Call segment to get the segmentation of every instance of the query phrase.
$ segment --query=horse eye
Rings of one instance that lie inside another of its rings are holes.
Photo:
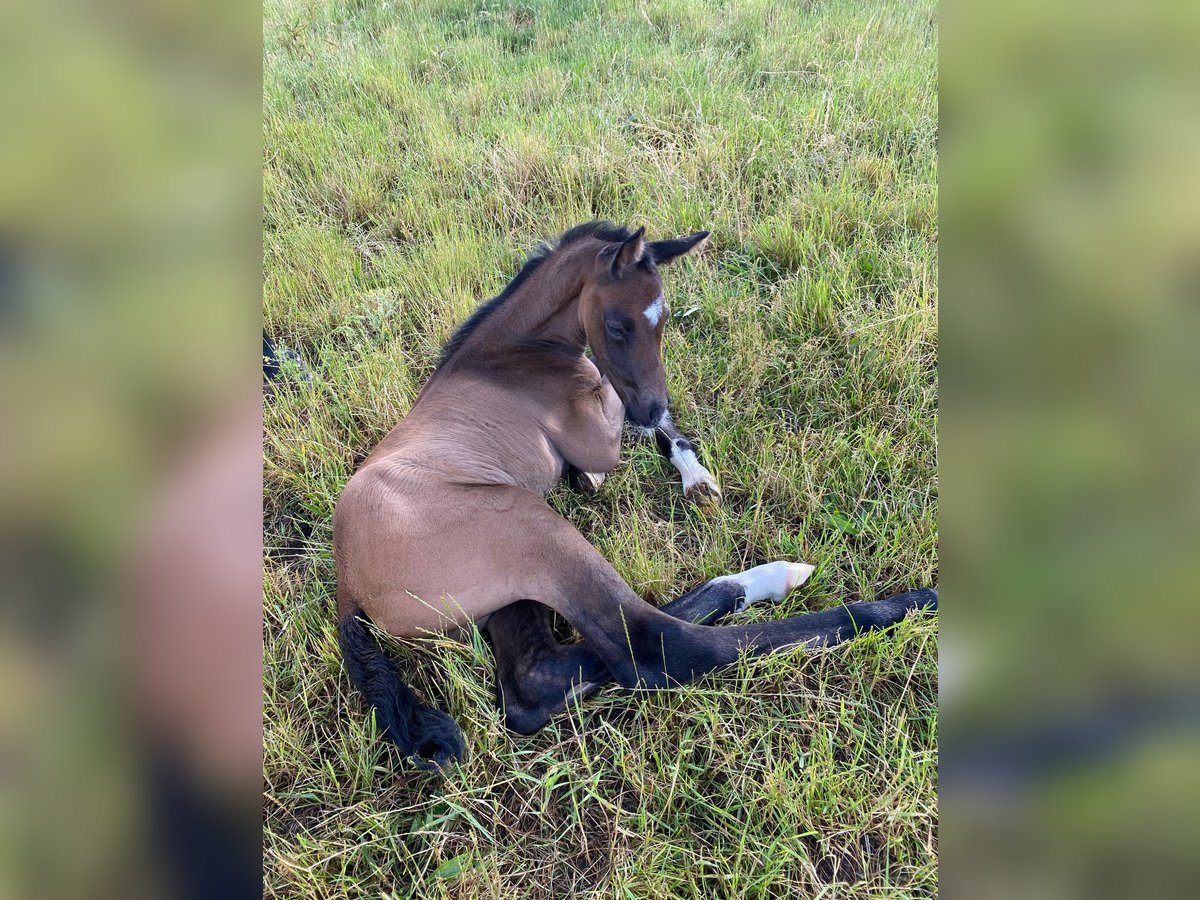
[[[620,341],[624,340],[626,336],[626,332],[624,327],[619,323],[611,321],[606,323],[606,331],[609,337],[615,340]]]

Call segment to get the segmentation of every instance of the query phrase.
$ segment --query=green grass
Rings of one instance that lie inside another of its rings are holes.
[[[264,307],[267,331],[303,354],[319,380],[311,387],[278,393],[266,406],[265,891],[285,897],[606,898],[929,896],[937,891],[937,623],[909,621],[889,636],[871,635],[830,651],[758,659],[689,687],[640,699],[611,688],[531,738],[506,733],[493,703],[492,660],[485,642],[428,641],[392,647],[414,686],[463,725],[471,759],[443,779],[416,771],[380,741],[341,668],[334,635],[330,518],[338,493],[359,461],[406,412],[453,327],[505,283],[533,243],[595,216],[647,226],[653,238],[711,228],[709,252],[664,272],[672,313],[663,350],[678,419],[724,487],[725,508],[708,516],[682,502],[677,476],[648,442],[633,442],[595,499],[557,489],[550,498],[638,590],[663,601],[703,579],[780,557],[816,563],[815,576],[781,606],[744,616],[782,616],[937,582],[936,13],[932,1],[506,3],[267,0],[265,11]]]

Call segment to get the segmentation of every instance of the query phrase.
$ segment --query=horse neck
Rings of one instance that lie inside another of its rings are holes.
[[[579,310],[580,294],[595,254],[595,248],[572,245],[554,252],[536,268],[480,329],[483,346],[543,341],[583,351],[586,338]]]

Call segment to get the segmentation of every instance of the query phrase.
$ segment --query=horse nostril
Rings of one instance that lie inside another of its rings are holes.
[[[651,403],[648,409],[648,424],[652,426],[657,424],[661,421],[664,411],[664,406],[660,403]]]

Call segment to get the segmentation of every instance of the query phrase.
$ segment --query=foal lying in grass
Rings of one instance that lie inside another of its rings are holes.
[[[439,365],[402,422],[382,440],[345,487],[334,517],[340,649],[352,681],[373,705],[383,734],[420,765],[439,767],[464,754],[463,737],[450,717],[419,702],[377,646],[365,618],[399,638],[444,631],[473,621],[488,632],[496,653],[499,698],[508,728],[525,734],[543,727],[552,715],[613,680],[626,688],[668,688],[732,663],[743,653],[760,654],[795,645],[826,646],[847,639],[859,630],[894,625],[911,610],[937,608],[937,592],[928,589],[764,624],[714,627],[723,617],[755,603],[780,600],[810,575],[812,566],[781,561],[716,578],[658,609],[640,598],[586,539],[544,501],[547,493],[563,476],[580,489],[592,489],[617,464],[622,426],[626,419],[655,437],[659,449],[681,472],[685,494],[702,502],[720,502],[718,484],[697,459],[695,446],[671,423],[660,345],[668,311],[658,268],[704,244],[707,231],[675,240],[646,241],[643,232],[591,222],[564,233],[555,246],[532,257],[502,293],[479,309],[448,342]],[[551,629],[550,610],[558,611],[583,637],[579,644],[560,644]]]

